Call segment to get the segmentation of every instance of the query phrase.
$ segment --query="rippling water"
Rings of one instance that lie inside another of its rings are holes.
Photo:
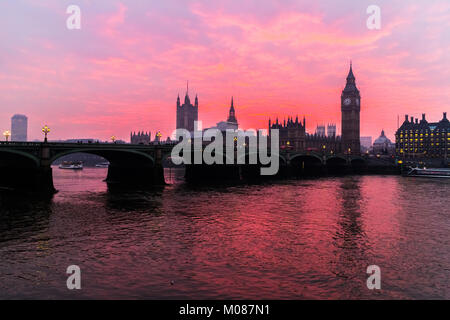
[[[394,176],[356,176],[286,181],[262,185],[245,185],[222,187],[190,187],[185,185],[178,170],[165,170],[169,186],[150,192],[111,193],[103,181],[107,169],[85,168],[81,173],[54,169],[55,187],[60,190],[51,201],[0,195],[0,298],[246,298],[250,299],[361,298],[450,298],[450,181],[406,178]],[[382,289],[377,292],[366,288],[366,267],[375,264],[381,268]],[[82,289],[70,291],[66,286],[66,268],[73,264],[81,267]]]

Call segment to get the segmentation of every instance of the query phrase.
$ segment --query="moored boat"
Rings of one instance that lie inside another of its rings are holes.
[[[95,165],[95,167],[102,168],[108,168],[110,164],[109,162],[101,162],[103,163],[99,163]]]
[[[83,163],[80,161],[75,162],[69,161],[63,161],[59,166],[60,169],[80,170],[84,169],[83,168]]]
[[[411,167],[409,171],[406,174],[406,176],[413,177],[422,177],[441,178],[450,178],[450,169],[442,168],[413,168]]]

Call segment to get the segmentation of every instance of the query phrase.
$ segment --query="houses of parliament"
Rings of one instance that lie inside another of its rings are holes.
[[[325,134],[325,126],[318,126],[315,134],[310,134],[306,132],[306,120],[304,116],[301,122],[298,118],[288,117],[287,121],[280,122],[277,117],[276,121],[269,120],[269,135],[272,129],[279,129],[280,148],[297,151],[315,151],[337,153],[356,154],[360,154],[360,93],[357,87],[351,64],[346,80],[346,84],[341,95],[341,124],[342,132],[341,136],[336,135],[336,125],[329,125]],[[193,105],[191,102],[187,88],[183,105],[178,95],[176,105],[176,129],[185,129],[191,132],[194,132],[194,121],[198,121],[198,114],[199,104],[197,94]],[[217,128],[221,130],[232,129],[237,129],[238,127],[234,104],[232,98],[228,119],[217,124]]]
[[[336,135],[336,129],[335,125],[328,125],[328,131],[326,135],[324,127],[319,127],[313,135],[306,132],[306,119],[300,122],[298,118],[288,117],[287,121],[279,122],[278,118],[273,122],[269,118],[269,134],[272,129],[279,129],[280,144],[280,148],[298,151],[315,151],[354,154],[360,154],[360,91],[357,89],[351,63],[350,68],[346,81],[346,85],[341,94],[341,120],[342,136]]]

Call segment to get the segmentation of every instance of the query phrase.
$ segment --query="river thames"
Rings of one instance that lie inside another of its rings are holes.
[[[78,172],[54,168],[54,183],[59,192],[50,200],[37,199],[6,195],[0,195],[0,299],[24,298],[51,299],[55,298],[148,299],[444,299],[450,299],[450,181],[408,178],[397,176],[351,176],[302,180],[288,180],[265,184],[216,187],[193,187],[185,184],[179,169],[165,170],[167,187],[149,192],[109,192],[104,181],[108,169],[88,168]],[[81,290],[68,290],[66,270],[69,265],[78,265],[81,269]],[[368,290],[366,269],[371,264],[381,268],[381,290]]]

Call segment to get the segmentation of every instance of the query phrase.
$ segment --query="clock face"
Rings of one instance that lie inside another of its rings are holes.
[[[356,105],[359,106],[359,99],[356,99]]]
[[[344,101],[344,105],[349,105],[351,103],[351,99],[350,98],[346,98]]]

